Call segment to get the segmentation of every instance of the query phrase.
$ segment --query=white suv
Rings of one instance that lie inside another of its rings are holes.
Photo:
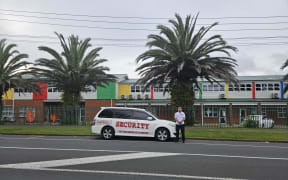
[[[274,120],[270,119],[269,119],[266,117],[262,115],[252,115],[250,116],[252,120],[258,121],[259,125],[259,128],[273,128],[274,126],[274,122],[275,124]]]
[[[110,139],[116,136],[129,136],[150,137],[154,137],[160,141],[166,141],[170,138],[175,138],[175,123],[167,120],[161,120],[151,113],[143,109],[136,108],[116,107],[102,107],[100,111],[96,115],[93,121],[92,128],[92,133],[101,134],[104,139]]]

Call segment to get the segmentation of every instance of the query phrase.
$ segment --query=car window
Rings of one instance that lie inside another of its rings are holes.
[[[144,120],[148,120],[148,117],[153,117],[151,115],[143,111],[133,111],[133,116],[132,114],[133,119]]]
[[[103,118],[112,118],[113,114],[113,112],[109,109],[104,109],[99,115],[98,117]]]
[[[119,109],[113,109],[113,118],[126,119],[132,119],[132,114],[131,110]]]

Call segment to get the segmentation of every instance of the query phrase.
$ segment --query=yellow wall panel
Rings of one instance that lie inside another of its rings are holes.
[[[228,93],[228,83],[225,83],[225,90],[226,98],[228,99],[229,98]]]
[[[130,94],[130,84],[118,84],[118,99],[121,99],[121,95],[126,95],[127,97],[127,99]]]
[[[13,98],[14,91],[13,88],[10,88],[6,93],[2,95],[2,100],[12,100]]]

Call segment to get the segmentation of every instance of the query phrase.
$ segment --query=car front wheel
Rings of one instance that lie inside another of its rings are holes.
[[[163,141],[161,142],[166,141],[170,138],[169,131],[168,130],[164,128],[161,128],[157,130],[155,136],[158,141]]]
[[[114,129],[111,127],[104,127],[101,134],[104,139],[109,140],[113,138],[114,136]]]

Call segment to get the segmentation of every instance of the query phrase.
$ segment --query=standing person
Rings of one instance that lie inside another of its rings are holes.
[[[176,112],[174,116],[174,120],[176,121],[176,142],[180,141],[179,140],[179,130],[181,130],[182,138],[182,142],[185,143],[185,133],[184,124],[185,126],[184,122],[186,118],[185,115],[186,114],[182,111],[182,107],[178,107],[178,112]]]

